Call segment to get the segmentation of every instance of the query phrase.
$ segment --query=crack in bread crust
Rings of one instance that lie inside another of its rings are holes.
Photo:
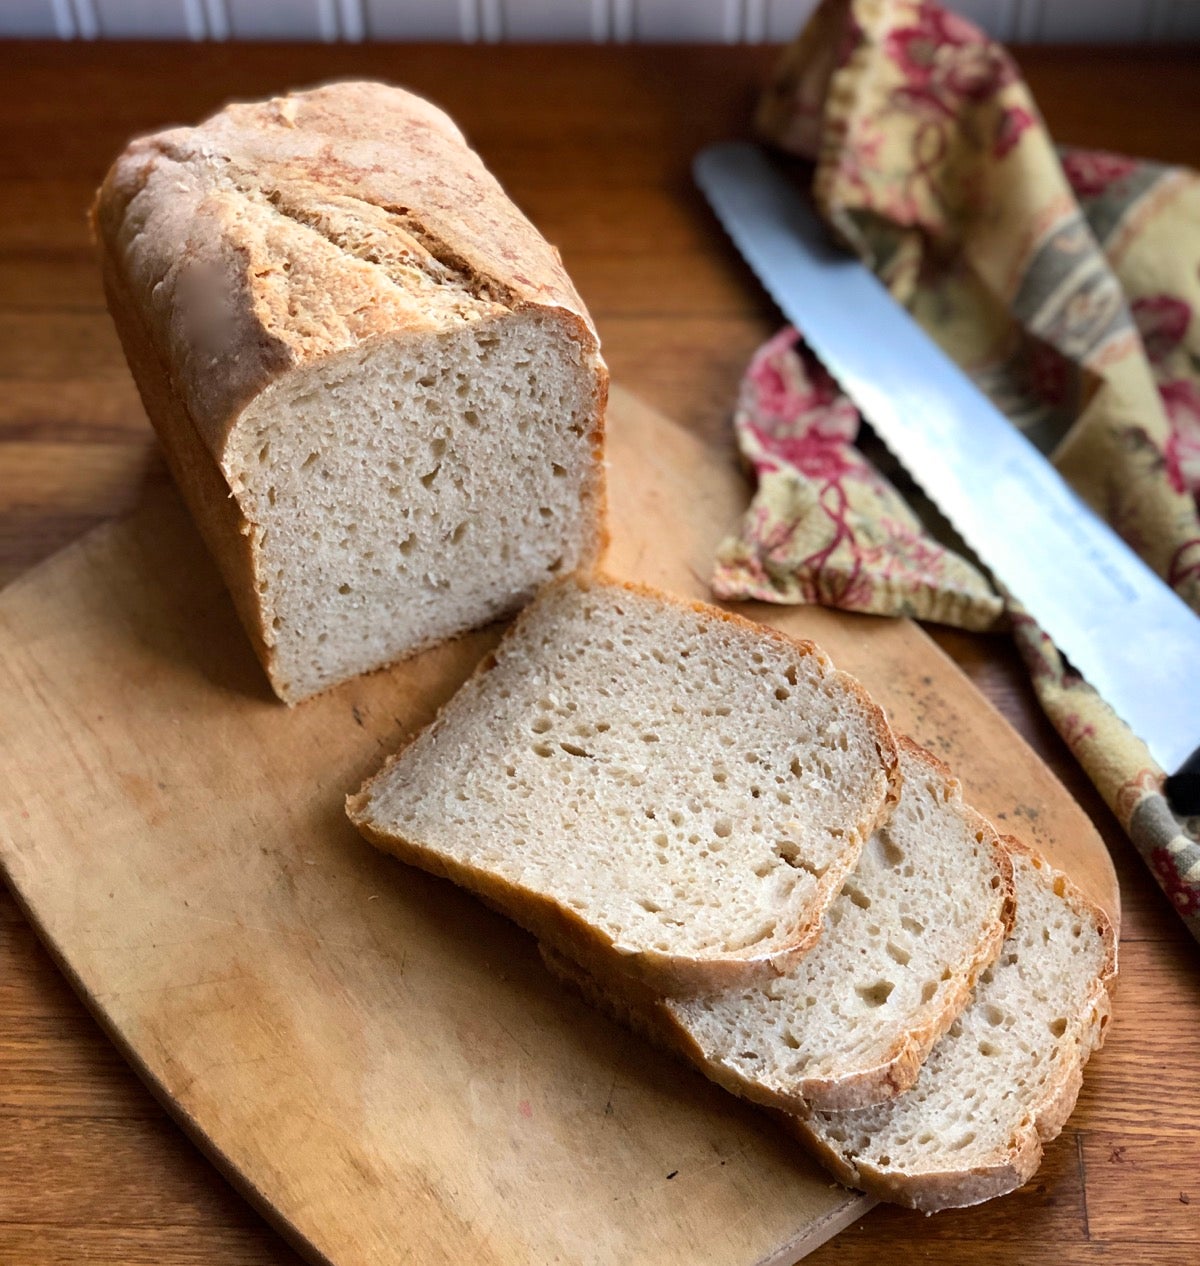
[[[231,105],[201,124],[132,141],[109,171],[91,213],[109,304],[151,421],[278,696],[291,703],[510,612],[556,571],[591,564],[605,542],[602,449],[607,376],[594,328],[553,247],[526,220],[444,114],[415,96],[379,83],[338,83],[273,101]],[[445,477],[435,492],[409,468],[426,430],[449,450]],[[383,566],[387,550],[415,540],[411,565]],[[322,448],[322,468],[304,486],[291,476]],[[470,477],[495,465],[497,494]],[[453,514],[440,540],[436,520]]]

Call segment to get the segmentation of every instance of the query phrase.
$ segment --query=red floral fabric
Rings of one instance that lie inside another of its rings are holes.
[[[902,497],[854,445],[861,419],[856,409],[792,328],[786,328],[758,350],[744,378],[735,417],[740,450],[757,475],[758,491],[740,535],[722,544],[712,584],[717,597],[812,603],[883,614],[900,613],[975,628],[989,628],[1002,614],[1002,604],[978,569],[932,539]]]
[[[1105,152],[1055,149],[1011,57],[970,23],[929,0],[825,0],[787,53],[757,112],[759,129],[771,142],[814,161],[813,194],[822,213],[943,347],[1052,460],[1078,491],[1188,603],[1200,609],[1200,178],[1189,172]],[[976,567],[934,542],[891,484],[854,447],[858,416],[791,329],[761,348],[747,370],[735,419],[740,446],[758,476],[758,492],[738,534],[720,548],[712,585],[721,596],[816,602],[985,628],[1002,605]],[[1009,600],[1006,612],[1042,705],[1117,815],[1178,913],[1200,938],[1200,821],[1175,818],[1161,793],[1162,777],[1143,745],[1069,666],[1029,615]]]

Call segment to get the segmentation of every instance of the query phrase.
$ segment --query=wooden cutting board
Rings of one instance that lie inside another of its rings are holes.
[[[180,505],[171,495],[81,540],[0,594],[0,861],[19,900],[89,1007],[181,1124],[235,1182],[312,1260],[356,1264],[673,1263],[739,1265],[792,1262],[859,1216],[870,1202],[831,1184],[768,1120],[590,1012],[546,976],[530,938],[452,887],[373,852],[345,823],[341,801],[411,729],[426,722],[497,637],[488,630],[288,711],[270,696],[221,585]],[[1118,895],[1108,855],[1089,821],[1030,750],[914,625],[807,609],[754,608],[754,615],[822,642],[841,665],[860,675],[902,726],[958,768],[977,807],[1021,829],[1116,914]],[[744,506],[745,490],[729,463],[619,391],[611,412],[612,571],[702,596],[713,548]]]

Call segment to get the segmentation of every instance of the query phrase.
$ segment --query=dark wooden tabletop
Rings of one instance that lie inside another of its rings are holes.
[[[729,405],[747,355],[781,320],[710,218],[687,176],[690,157],[706,141],[742,135],[774,52],[747,48],[0,44],[0,585],[136,500],[166,476],[105,310],[84,220],[92,192],[112,158],[133,133],[198,119],[229,97],[255,97],[339,75],[381,76],[431,96],[453,114],[517,201],[561,251],[596,320],[616,379],[711,442],[729,446]],[[1078,1108],[1038,1176],[1023,1192],[979,1209],[930,1218],[883,1207],[807,1260],[849,1266],[895,1260],[987,1264],[1138,1262],[1151,1266],[1200,1261],[1200,954],[1037,708],[1015,657],[1003,641],[941,631],[936,639],[1021,731],[1082,802],[1110,845],[1121,880],[1125,915],[1116,1027],[1092,1067]],[[8,1266],[89,1262],[263,1266],[300,1260],[197,1152],[145,1090],[71,992],[7,893],[0,889],[0,1262]],[[1018,49],[1019,60],[1057,140],[1200,166],[1200,58],[1185,50],[1076,50]]]

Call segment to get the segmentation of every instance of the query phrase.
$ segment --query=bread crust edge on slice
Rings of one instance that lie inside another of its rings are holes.
[[[945,780],[967,823],[985,837],[994,858],[1000,884],[998,916],[954,967],[953,986],[935,1008],[925,1007],[920,1018],[876,1064],[844,1077],[814,1076],[797,1079],[795,1092],[778,1091],[747,1077],[721,1060],[711,1060],[673,1011],[670,1004],[642,982],[613,970],[589,972],[586,988],[577,975],[584,970],[557,946],[544,943],[539,947],[550,971],[583,992],[588,999],[687,1061],[724,1089],[749,1101],[790,1114],[802,1115],[811,1110],[843,1110],[873,1106],[900,1095],[914,1084],[929,1052],[970,1001],[979,974],[995,960],[1013,925],[1016,906],[1011,855],[989,822],[961,800],[961,785],[943,762],[907,736],[897,736],[898,745]],[[640,1012],[636,1025],[631,1017]]]
[[[778,641],[801,655],[816,655],[826,671],[855,698],[869,721],[884,780],[883,793],[871,814],[856,823],[837,864],[832,864],[818,883],[810,918],[794,930],[786,944],[764,952],[750,949],[712,957],[681,956],[648,949],[625,951],[581,916],[546,895],[501,878],[484,869],[446,857],[432,847],[377,828],[370,820],[369,808],[375,786],[386,777],[421,731],[414,732],[359,791],[346,797],[346,813],[353,825],[372,845],[430,873],[447,878],[476,893],[508,917],[591,971],[618,970],[666,994],[684,993],[699,987],[733,986],[772,978],[811,947],[819,936],[825,912],[856,864],[865,839],[889,818],[900,796],[901,778],[897,743],[882,710],[857,679],[835,668],[827,655],[817,645],[701,602],[684,599],[644,584],[622,581],[597,569],[564,576],[544,588],[543,593],[567,585],[611,587],[638,593]],[[495,651],[484,656],[462,689],[476,689],[497,661]],[[515,636],[531,617],[529,606],[517,618],[505,637]],[[457,694],[443,706],[427,728],[436,728]]]
[[[1075,1106],[1083,1081],[1083,1070],[1092,1054],[1103,1046],[1112,1012],[1112,1001],[1118,969],[1117,935],[1108,914],[1035,850],[1012,835],[1000,838],[1010,853],[1021,855],[1052,875],[1055,886],[1074,910],[1095,921],[1105,945],[1105,958],[1074,1028],[1074,1053],[992,1163],[958,1171],[948,1170],[909,1175],[885,1172],[871,1165],[854,1166],[814,1135],[802,1117],[789,1117],[787,1127],[840,1181],[876,1197],[927,1213],[975,1205],[1018,1189],[1033,1177],[1043,1160],[1044,1146],[1060,1134]]]
[[[962,799],[962,784],[943,761],[907,735],[898,735],[898,746],[929,768],[947,784],[948,793],[981,843],[986,842],[995,862],[1000,885],[1000,911],[970,952],[953,967],[953,986],[938,1006],[909,1029],[894,1049],[874,1067],[846,1077],[813,1077],[802,1079],[796,1099],[780,1096],[756,1100],[798,1115],[808,1110],[845,1110],[872,1106],[895,1097],[913,1086],[931,1049],[971,1001],[979,975],[997,958],[1013,926],[1016,913],[1015,883],[1011,855],[991,823]]]

